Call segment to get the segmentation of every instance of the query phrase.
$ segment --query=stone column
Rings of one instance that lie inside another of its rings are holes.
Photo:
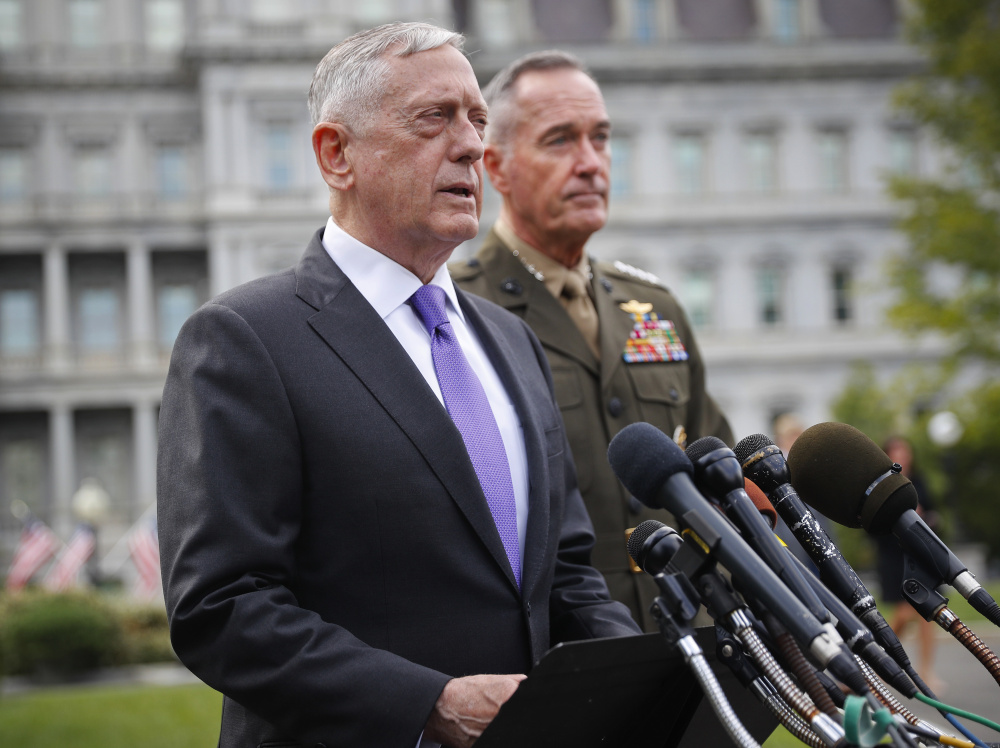
[[[70,503],[76,484],[76,467],[73,420],[73,413],[69,406],[57,402],[49,412],[50,483],[52,488],[51,520],[53,528],[65,540],[75,523]]]
[[[71,355],[69,321],[70,291],[67,256],[65,248],[58,244],[51,244],[44,253],[44,309],[45,331],[45,367],[49,372],[60,373],[68,371],[71,366]]]
[[[132,368],[140,370],[152,369],[156,361],[156,342],[153,327],[153,292],[151,262],[149,249],[142,240],[137,238],[130,243],[126,254],[127,274],[127,304],[129,319],[129,357]]]
[[[135,486],[134,505],[130,509],[132,521],[140,517],[156,499],[156,455],[157,445],[156,422],[156,403],[141,400],[134,403],[132,411],[133,417],[133,446],[135,473],[134,480]]]

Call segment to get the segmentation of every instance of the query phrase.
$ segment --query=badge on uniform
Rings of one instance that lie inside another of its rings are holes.
[[[689,358],[686,349],[676,332],[672,321],[661,319],[652,311],[653,305],[649,303],[641,303],[635,300],[619,304],[619,307],[633,318],[634,325],[623,352],[624,361],[628,363],[685,361]]]

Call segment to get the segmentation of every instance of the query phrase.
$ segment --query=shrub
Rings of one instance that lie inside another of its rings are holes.
[[[122,630],[115,613],[96,596],[82,593],[68,593],[54,594],[30,591],[16,595],[7,596],[0,611],[0,649],[5,670],[8,674],[47,677],[65,677],[101,667],[119,664],[122,659]]]
[[[116,607],[123,634],[124,658],[130,664],[138,664],[162,662],[175,662],[177,658],[171,647],[166,612],[162,605],[126,603]]]

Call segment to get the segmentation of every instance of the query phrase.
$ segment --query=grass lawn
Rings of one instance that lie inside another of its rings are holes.
[[[138,744],[146,748],[210,748],[217,743],[221,713],[221,695],[203,684],[178,686],[95,686],[76,688],[58,688],[4,696],[0,700],[0,744],[28,748],[132,748]],[[984,620],[958,594],[951,594],[949,605],[962,620],[971,623]],[[780,726],[764,744],[764,748],[790,748],[803,745]],[[1000,598],[1000,582],[994,581],[986,586],[995,598]]]
[[[203,684],[176,686],[134,686],[63,688],[0,697],[0,734],[3,745],[21,748],[56,748],[62,746],[77,748],[132,748],[140,745],[144,748],[210,748],[217,744],[221,714],[221,695]]]

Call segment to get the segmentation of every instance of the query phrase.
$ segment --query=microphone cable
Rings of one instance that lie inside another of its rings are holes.
[[[983,664],[997,683],[1000,684],[1000,658],[967,626],[963,623],[953,611],[945,606],[939,610],[934,619],[943,629],[947,631]]]

